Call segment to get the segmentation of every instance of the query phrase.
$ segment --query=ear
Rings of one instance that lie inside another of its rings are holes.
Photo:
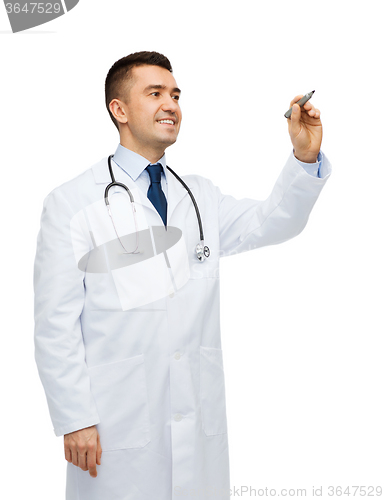
[[[128,120],[126,112],[126,106],[123,102],[118,99],[113,99],[109,104],[109,108],[111,112],[114,117],[119,123],[124,124],[128,122]]]

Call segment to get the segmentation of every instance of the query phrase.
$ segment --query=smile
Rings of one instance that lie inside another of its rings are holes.
[[[159,120],[158,123],[165,124],[175,125],[175,122],[174,121],[169,119],[164,119],[166,120]]]

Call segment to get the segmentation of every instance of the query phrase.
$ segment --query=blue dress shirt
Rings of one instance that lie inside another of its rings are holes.
[[[311,175],[315,177],[323,178],[322,171],[322,162],[323,156],[321,151],[320,151],[317,158],[317,162],[315,163],[307,163],[300,161],[295,157],[296,160],[309,175]]]
[[[113,157],[113,161],[128,174],[140,189],[147,195],[147,192],[150,185],[150,179],[149,174],[146,168],[150,164],[150,161],[138,154],[126,148],[119,144]],[[163,171],[161,175],[161,187],[166,197],[168,193],[167,182],[166,157],[165,154],[155,163],[160,163],[163,167]]]

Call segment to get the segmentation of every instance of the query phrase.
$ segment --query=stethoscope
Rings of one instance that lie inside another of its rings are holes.
[[[134,198],[128,187],[124,184],[116,181],[112,169],[111,160],[114,155],[110,155],[108,159],[108,164],[110,176],[112,182],[106,186],[104,197],[105,202],[117,236],[121,244],[124,249],[125,253],[135,254],[140,253],[138,249],[139,244],[138,237],[139,232],[138,229],[136,215],[136,210],[134,202]],[[131,206],[135,223],[136,233],[136,247],[134,251],[128,253],[119,236],[114,223],[111,209],[108,196],[110,188],[114,186],[119,186],[125,190],[130,198]],[[199,261],[202,262],[210,256],[210,250],[208,246],[204,245],[204,239],[203,228],[200,213],[195,199],[191,191],[184,181],[169,167],[167,165],[167,168],[183,186],[187,191],[191,199],[195,209],[199,227],[200,237],[200,241],[197,245],[195,250]]]

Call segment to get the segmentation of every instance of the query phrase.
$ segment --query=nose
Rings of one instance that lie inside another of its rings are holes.
[[[161,107],[162,111],[165,112],[171,112],[169,113],[175,114],[176,112],[179,108],[177,101],[170,95],[166,97]]]

